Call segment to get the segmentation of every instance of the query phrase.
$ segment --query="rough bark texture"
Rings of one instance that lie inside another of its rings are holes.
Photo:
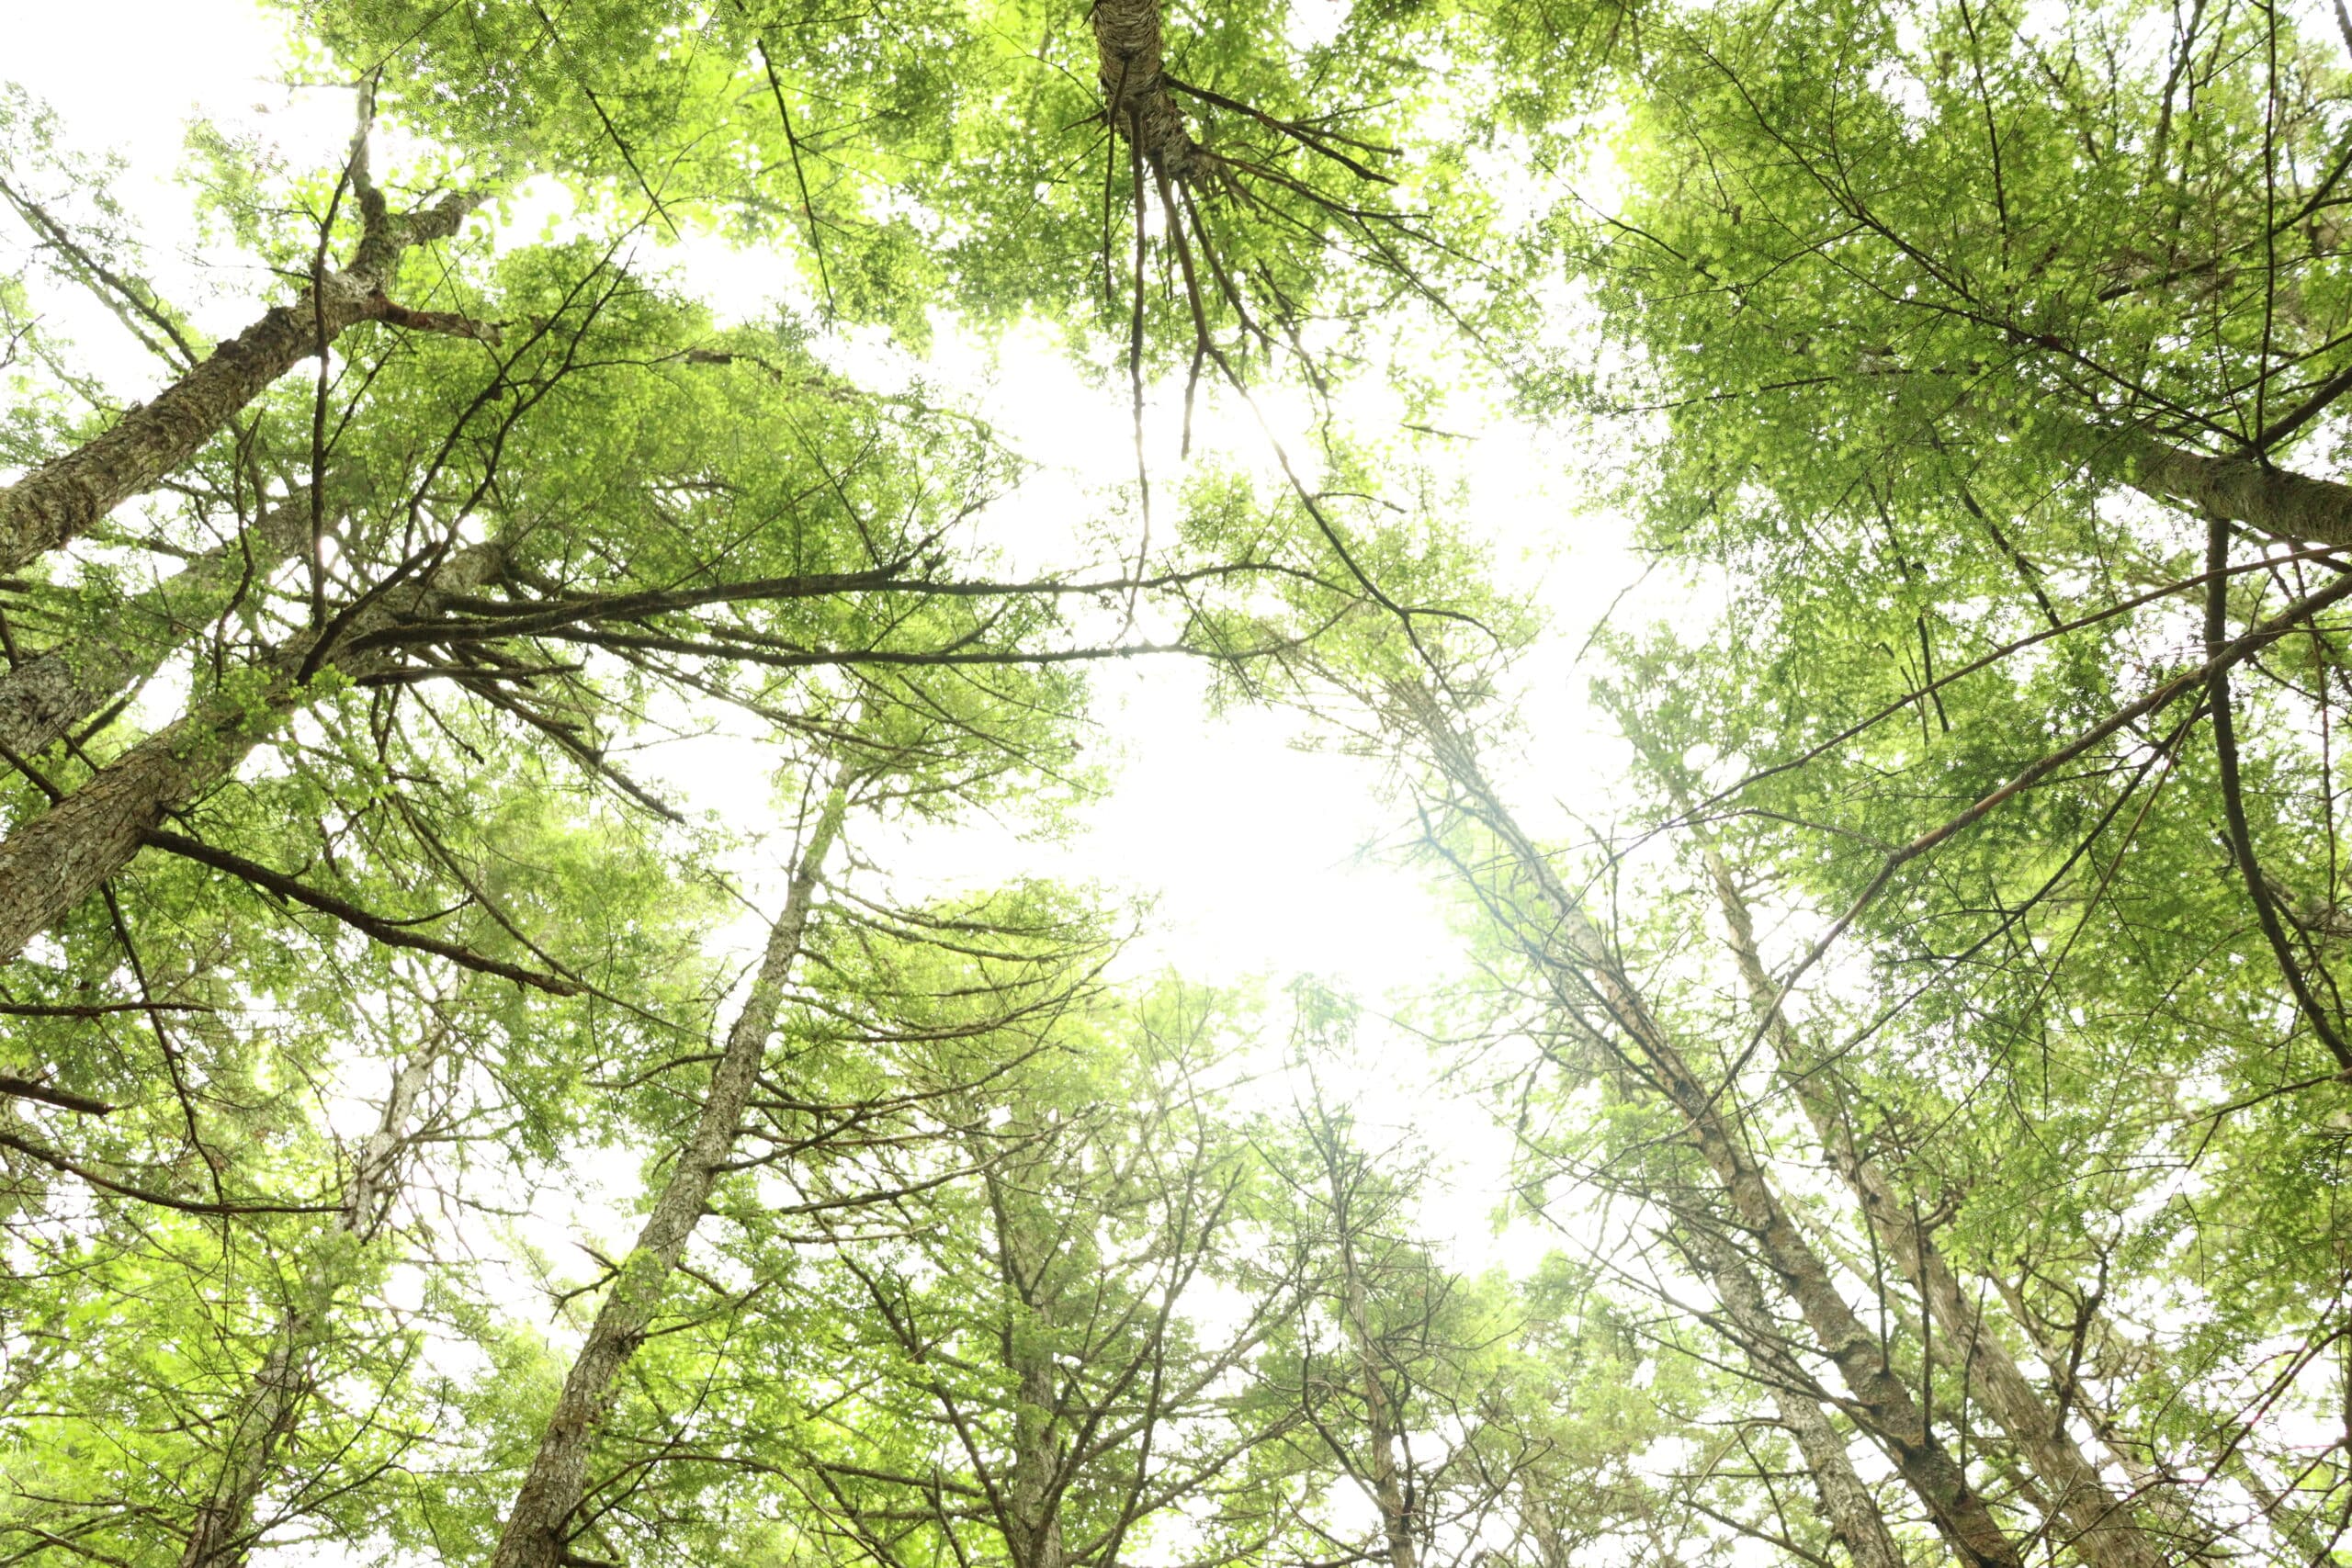
[[[104,631],[55,647],[0,676],[0,752],[30,758],[90,719],[136,681],[152,674],[170,648],[192,626],[220,613],[247,575],[264,577],[303,545],[310,525],[307,496],[266,509],[242,539],[196,558],[182,572],[128,601]]]
[[[182,1568],[238,1568],[256,1542],[252,1519],[258,1496],[277,1471],[279,1452],[299,1424],[300,1407],[312,1382],[314,1364],[352,1258],[351,1247],[372,1231],[394,1163],[408,1142],[407,1125],[438,1052],[427,1048],[411,1058],[399,1071],[381,1118],[356,1158],[337,1228],[352,1244],[320,1250],[299,1280],[281,1331],[234,1416],[212,1489],[195,1517],[181,1560]]]
[[[243,1560],[254,1543],[249,1529],[254,1502],[274,1470],[277,1452],[294,1427],[300,1404],[309,1382],[310,1365],[316,1340],[316,1314],[305,1304],[289,1312],[277,1343],[254,1378],[248,1396],[236,1416],[212,1495],[197,1514],[181,1561],[185,1568],[224,1568]]]
[[[1374,1500],[1380,1514],[1389,1568],[1419,1568],[1418,1551],[1413,1537],[1410,1500],[1405,1487],[1397,1455],[1401,1432],[1382,1376],[1381,1361],[1369,1331],[1364,1287],[1355,1269],[1351,1245],[1343,1239],[1342,1247],[1347,1261],[1347,1304],[1350,1337],[1357,1357],[1366,1404],[1366,1432]]]
[[[1342,1275],[1344,1330],[1354,1354],[1364,1396],[1369,1480],[1374,1502],[1381,1517],[1388,1568],[1419,1568],[1419,1554],[1413,1533],[1412,1505],[1398,1460],[1403,1431],[1383,1375],[1383,1355],[1371,1327],[1368,1295],[1356,1251],[1358,1229],[1349,1188],[1329,1148],[1324,1153]]]
[[[2101,433],[2091,466],[2155,499],[2184,502],[2203,513],[2229,518],[2277,539],[2352,547],[2352,486],[2266,465],[2250,457],[2217,457],[2177,447],[2137,432]]]
[[[2095,1568],[2164,1568],[2170,1556],[2106,1485],[1997,1335],[1985,1322],[1927,1231],[1879,1168],[1860,1152],[1817,1076],[1807,1073],[1804,1052],[1778,1010],[1779,993],[1761,961],[1750,912],[1726,862],[1702,829],[1701,843],[1743,976],[1785,1077],[1883,1248],[1932,1313],[1935,1348],[1949,1363],[1962,1370],[1973,1395],[2015,1445],[2055,1516],[2052,1534]]]
[[[306,631],[267,653],[255,666],[196,704],[185,716],[122,753],[47,812],[20,824],[0,844],[0,964],[15,959],[28,942],[96,890],[132,858],[143,835],[159,826],[165,815],[225,780],[250,751],[306,698],[311,687],[300,675],[318,635]],[[481,545],[455,553],[424,583],[389,592],[352,620],[338,646],[345,648],[404,616],[426,613],[440,593],[467,593],[490,579],[498,562],[494,547]],[[355,678],[391,669],[400,663],[397,650],[380,649],[327,658],[325,666]]]
[[[614,1280],[566,1379],[494,1551],[491,1568],[556,1568],[566,1560],[569,1522],[585,1495],[589,1445],[611,1411],[620,1373],[646,1334],[738,1135],[791,970],[799,955],[821,865],[839,830],[846,803],[846,773],[829,795],[800,848],[783,911],[773,927],[759,972],[714,1069],[701,1112],[629,1255]]]
[[[384,295],[401,256],[415,244],[452,235],[479,198],[454,194],[425,209],[395,218],[382,215],[379,197],[367,204],[370,226],[347,268],[329,274],[290,304],[273,308],[147,403],[132,409],[106,432],[0,490],[0,571],[16,570],[48,550],[85,534],[117,506],[147,491],[191,457],[243,409],[299,362],[361,321],[384,320],[436,330],[486,334],[489,330],[449,317],[407,311]]]
[[[1701,1269],[1714,1286],[1725,1314],[1804,1461],[1821,1503],[1824,1520],[1856,1568],[1906,1568],[1880,1509],[1853,1466],[1845,1442],[1817,1401],[1804,1393],[1791,1373],[1799,1370],[1773,1364],[1781,1333],[1768,1308],[1761,1286],[1734,1247],[1721,1237],[1702,1233],[1692,1237]]]
[[[1058,1380],[1055,1364],[1054,1282],[1048,1278],[1054,1264],[1054,1225],[1030,1196],[1016,1190],[1012,1178],[991,1175],[989,1183],[1006,1275],[1008,1321],[1005,1326],[1005,1359],[1017,1382],[1013,1448],[1006,1486],[1003,1525],[1009,1556],[1015,1568],[1063,1568],[1066,1557],[1059,1506],[1066,1464],[1057,1438]]]
[[[2152,1469],[2135,1445],[2120,1430],[2112,1415],[2092,1397],[2091,1391],[2077,1381],[2066,1398],[2069,1409],[2076,1412],[2130,1480],[2135,1505],[2143,1509],[2156,1529],[2203,1562],[2216,1560],[2215,1536],[2190,1510],[2188,1491],[2169,1469]],[[2052,1341],[2014,1285],[1996,1278],[1990,1280],[2007,1306],[2010,1320],[2026,1335],[2047,1367],[2054,1369],[2067,1363],[2070,1347]]]
[[[1548,966],[1569,963],[1595,987],[1613,1025],[1638,1055],[1643,1076],[1679,1114],[1687,1135],[1715,1176],[1737,1219],[1847,1386],[1852,1416],[1884,1450],[1931,1516],[1956,1557],[1970,1568],[2022,1568],[2022,1556],[1928,1420],[1909,1385],[1839,1289],[1836,1276],[1790,1214],[1745,1134],[1615,964],[1578,899],[1560,882],[1549,861],[1519,829],[1484,776],[1473,751],[1427,700],[1414,694],[1415,717],[1446,774],[1471,801],[1480,820],[1504,840],[1510,860],[1533,886],[1555,922],[1553,931],[1527,937],[1529,956]]]
[[[2021,1556],[1930,1426],[1907,1383],[1839,1290],[1831,1269],[1794,1223],[1765,1173],[1713,1095],[1645,1014],[1633,1010],[1629,991],[1611,982],[1613,1009],[1641,1021],[1634,1040],[1725,1192],[1735,1212],[1791,1296],[1821,1349],[1839,1370],[1857,1414],[1926,1506],[1962,1562],[1996,1568],[2021,1568]]]
[[[1163,65],[1159,0],[1097,0],[1091,13],[1107,120],[1116,132],[1137,147],[1150,167],[1174,180],[1183,180],[1193,175],[1199,150],[1166,84]]]

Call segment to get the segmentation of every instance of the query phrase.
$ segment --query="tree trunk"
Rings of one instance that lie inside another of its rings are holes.
[[[190,626],[218,615],[247,576],[263,579],[306,543],[311,524],[306,494],[266,509],[242,538],[197,557],[180,573],[124,603],[107,629],[49,649],[0,676],[0,755],[31,758],[88,720],[135,682],[153,673],[169,649]]]
[[[2146,1464],[2120,1431],[2112,1416],[2077,1378],[2066,1399],[2129,1478],[2134,1497],[2155,1516],[2161,1528],[2203,1562],[2215,1560],[2215,1535],[2190,1511],[2188,1491],[2178,1475]],[[2066,1363],[2069,1349],[2048,1339],[2018,1291],[2004,1280],[1986,1276],[2006,1304],[2011,1320],[2030,1341],[2046,1366],[2054,1370]]]
[[[408,1138],[406,1126],[439,1050],[428,1044],[401,1067],[379,1125],[356,1156],[339,1222],[344,1245],[320,1248],[303,1272],[280,1335],[236,1415],[211,1491],[192,1524],[181,1560],[182,1568],[239,1568],[255,1543],[251,1521],[259,1494],[277,1472],[279,1451],[297,1427],[300,1404],[311,1383],[314,1363],[354,1256],[375,1224],[383,1186]]]
[[[287,371],[361,321],[379,320],[473,336],[492,336],[492,329],[454,317],[407,311],[384,297],[401,255],[417,244],[451,236],[480,198],[456,193],[427,208],[395,218],[385,215],[370,186],[361,192],[368,227],[347,268],[327,274],[289,305],[274,307],[148,402],[130,410],[108,430],[0,490],[0,571],[14,571],[50,549],[82,536],[121,503],[148,491],[194,456],[237,414]]]
[[[2352,546],[2352,486],[2272,467],[2251,457],[2217,457],[2175,446],[2137,431],[2098,431],[2085,456],[2093,471],[2116,479],[2160,501],[2186,502],[2202,513],[2221,515],[2282,541],[2312,541],[2339,547]]]
[[[1370,1326],[1368,1296],[1356,1253],[1358,1225],[1336,1145],[1323,1141],[1332,1135],[1328,1122],[1318,1128],[1318,1142],[1331,1191],[1332,1217],[1342,1270],[1342,1326],[1356,1358],[1364,1398],[1372,1498],[1380,1515],[1388,1568],[1419,1568],[1418,1551],[1413,1536],[1412,1506],[1397,1456],[1403,1434],[1383,1375],[1385,1359]]]
[[[1853,1467],[1845,1442],[1816,1400],[1804,1392],[1801,1369],[1773,1365],[1780,1336],[1759,1284],[1736,1249],[1722,1237],[1695,1228],[1690,1237],[1698,1263],[1712,1283],[1741,1342],[1740,1346],[1772,1400],[1783,1426],[1790,1431],[1813,1479],[1831,1534],[1845,1550],[1856,1568],[1906,1568],[1880,1509]]]
[[[1929,1513],[1957,1556],[1971,1568],[2023,1568],[2020,1553],[1928,1422],[1912,1391],[1838,1288],[1835,1276],[1789,1213],[1743,1134],[1611,957],[1578,900],[1560,883],[1548,860],[1523,834],[1486,780],[1472,750],[1423,693],[1401,692],[1442,770],[1470,800],[1475,816],[1499,838],[1555,921],[1551,931],[1517,934],[1530,959],[1555,974],[1570,967],[1593,984],[1616,1030],[1633,1043],[1649,1079],[1681,1116],[1686,1134],[1713,1170],[1742,1227],[1751,1235],[1823,1351],[1840,1371],[1857,1422],[1877,1440]],[[1570,956],[1564,961],[1552,944],[1563,941]]]
[[[299,677],[319,634],[307,630],[270,651],[256,664],[195,705],[187,715],[125,751],[45,813],[21,823],[0,844],[0,964],[15,959],[29,941],[94,892],[132,858],[145,835],[159,826],[166,814],[229,778],[253,748],[306,700],[311,687]],[[352,619],[336,647],[344,649],[400,618],[424,613],[441,592],[466,593],[495,574],[497,547],[484,544],[451,555],[426,582],[386,594]],[[375,649],[327,659],[326,666],[353,678],[390,670],[400,662],[396,649]]]
[[[1875,1164],[1858,1150],[1779,1010],[1779,994],[1760,959],[1749,910],[1726,862],[1703,828],[1694,828],[1731,936],[1731,945],[1786,1080],[1881,1242],[1932,1314],[1936,1348],[1963,1371],[1976,1397],[2028,1462],[2067,1533],[2058,1538],[2096,1568],[2164,1568],[2169,1557],[2111,1492],[1969,1298],[1928,1233]]]
[[[1163,65],[1159,0],[1096,0],[1091,12],[1108,125],[1140,151],[1149,167],[1181,182],[1192,174],[1198,149],[1166,84]]]
[[[988,1182],[1007,1276],[1006,1361],[1015,1379],[1013,1452],[1006,1489],[1005,1520],[1008,1553],[1014,1568],[1063,1568],[1066,1555],[1059,1510],[1065,1461],[1057,1442],[1058,1381],[1056,1371],[1050,1226],[1007,1178],[991,1173]]]
[[[844,817],[850,771],[844,764],[802,843],[783,910],[771,931],[760,969],[715,1068],[694,1129],[601,1306],[566,1380],[495,1547],[491,1568],[558,1568],[567,1555],[567,1527],[585,1494],[589,1445],[609,1414],[620,1373],[645,1335],[738,1135],[791,970],[800,953],[819,875]]]
[[[2323,1565],[2330,1562],[2335,1533],[2324,1540],[2310,1516],[2271,1487],[2255,1470],[2241,1443],[2231,1445],[2223,1467],[2244,1485],[2260,1510],[2267,1525],[2307,1565]]]

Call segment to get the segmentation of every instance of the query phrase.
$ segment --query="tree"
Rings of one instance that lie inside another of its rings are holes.
[[[153,488],[229,428],[246,407],[304,357],[325,357],[330,344],[364,321],[495,342],[496,328],[462,314],[412,308],[388,297],[410,252],[452,237],[481,197],[458,191],[407,211],[395,212],[370,174],[369,141],[374,109],[372,89],[362,86],[359,126],[322,219],[309,285],[291,304],[273,307],[245,331],[213,350],[151,400],[87,441],[48,459],[0,491],[0,570],[17,570],[47,551],[85,534],[119,506]],[[31,225],[54,242],[72,245],[72,236],[35,200],[11,185],[0,194]],[[360,229],[346,264],[331,269],[326,263],[338,209],[347,189]],[[144,290],[121,289],[134,299]]]
[[[2131,1567],[2337,1554],[2346,1512],[2343,858],[2337,851],[2345,546],[2344,67],[2298,19],[2261,9],[1905,0],[1311,7],[921,6],[867,17],[777,0],[476,5],[334,0],[290,8],[307,76],[356,94],[354,140],[291,173],[199,134],[200,209],[278,288],[227,343],[204,342],[95,164],[26,99],[0,102],[0,204],[21,275],[0,283],[0,1557],[223,1566],[304,1550],[552,1568],[658,1562],[1036,1568],[1542,1568],[1708,1560]],[[1353,1006],[1294,985],[1287,1004],[1122,975],[1113,915],[1089,888],[956,882],[967,834],[1059,834],[1096,789],[1089,667],[1147,653],[1211,660],[1219,700],[1292,703],[1337,743],[1381,758],[1472,957],[1461,983],[1399,1005],[1512,1144],[1515,1217],[1562,1250],[1516,1274],[1457,1268],[1421,1212],[1438,1184],[1408,1137],[1375,1138],[1329,1084],[1396,1064],[1347,1049]],[[1578,461],[1677,588],[1665,626],[1573,628],[1628,765],[1600,796],[1546,815],[1513,743],[1555,708],[1524,688],[1557,635],[1512,565],[1510,524],[1473,509],[1503,389],[1522,418],[1600,433]],[[877,344],[918,355],[941,319],[987,337],[1038,323],[1133,430],[1133,478],[1045,565],[1007,567],[1027,465],[976,409],[874,376]],[[710,817],[657,745],[715,726],[753,745],[791,829]],[[48,316],[74,290],[151,356],[150,401],[118,408]],[[755,317],[697,299],[692,258],[729,243],[788,256],[790,298]],[[506,205],[528,179],[570,213],[526,238]],[[1312,1066],[1260,1080],[1288,1026]]]
[[[845,1235],[819,1288],[844,1306],[813,1345],[793,1481],[826,1540],[886,1563],[910,1563],[939,1551],[957,1561],[1042,1568],[1109,1563],[1188,1534],[1263,1432],[1234,1394],[1295,1291],[1293,1247],[1258,1220],[1263,1171],[1219,1095],[1235,1032],[1254,1021],[1228,1000],[1170,982],[1116,1005],[1070,1010],[994,1047],[996,1071],[940,1100],[958,1180],[937,1187],[925,1226],[910,1236]],[[1259,1542],[1213,1527],[1193,1548],[1216,1561],[1247,1559]]]
[[[1855,915],[1981,819],[2086,756],[2122,756],[2169,772],[2183,738],[2156,731],[2201,701],[2211,716],[2213,805],[2266,959],[2338,1070],[2352,1066],[2331,995],[2328,945],[2298,900],[2335,901],[2324,853],[2291,820],[2326,790],[2293,733],[2329,697],[2326,613],[2341,593],[2326,549],[2342,543],[2343,487],[2319,471],[2344,387],[2331,313],[2341,264],[2330,213],[2341,198],[2331,118],[2345,79],[2324,49],[2275,17],[2211,11],[2175,20],[2132,6],[2089,7],[2050,24],[2015,6],[1863,5],[1805,12],[1733,10],[1652,28],[1623,77],[1635,120],[1623,149],[1627,201],[1578,240],[1608,333],[1637,350],[1632,373],[1603,395],[1638,407],[1656,461],[1632,491],[1659,546],[1723,564],[1748,624],[1770,628],[1749,661],[1784,703],[1835,722],[1786,721],[1752,766],[1768,772],[1815,751],[1905,755],[1871,726],[1917,704],[1924,754],[1897,763],[1931,772],[1943,807],[1849,863]],[[2063,664],[2015,678],[2075,721],[2064,741],[1967,722],[1964,709],[2030,646]],[[2177,596],[2203,605],[2202,658],[2180,666]],[[2278,671],[2283,641],[2312,660],[2310,677]]]

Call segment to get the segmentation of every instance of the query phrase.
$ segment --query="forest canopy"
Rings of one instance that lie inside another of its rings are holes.
[[[2336,711],[2351,700],[2352,15],[2223,0],[209,0],[47,20],[0,71],[0,1565],[975,1568],[2140,1568],[2352,1563],[2352,872],[2340,850]]]

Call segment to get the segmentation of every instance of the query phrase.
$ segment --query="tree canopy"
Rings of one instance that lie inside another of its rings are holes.
[[[28,82],[0,85],[0,1563],[1032,1568],[1594,1568],[1631,1563],[2112,1568],[2352,1562],[2351,886],[2337,826],[2352,594],[2352,17],[2215,0],[1790,0],[800,5],[797,0],[254,0],[300,133],[192,119],[176,184],[151,187]],[[1327,922],[1271,846],[1357,819],[1425,925],[1366,902],[1347,974],[1313,973],[1281,935],[1233,965],[1193,958],[1100,824],[1138,798],[1261,932]],[[1187,704],[1336,767],[1284,786],[1269,747],[1137,794]],[[112,48],[85,18],[39,48]]]

